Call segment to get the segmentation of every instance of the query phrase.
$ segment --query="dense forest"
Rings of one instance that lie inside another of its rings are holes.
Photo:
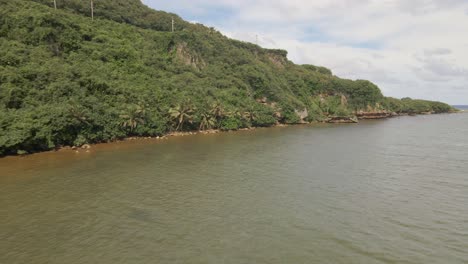
[[[132,136],[159,136],[171,132],[215,129],[228,130],[251,127],[265,127],[280,123],[289,124],[305,122],[325,121],[330,117],[354,116],[357,111],[384,111],[413,114],[428,112],[442,113],[453,110],[448,104],[421,100],[387,98],[383,96],[379,88],[369,81],[341,79],[324,67],[309,65],[297,65],[288,60],[286,51],[265,49],[253,44],[230,39],[213,28],[187,22],[176,15],[150,9],[137,0],[95,0],[92,15],[90,0],[0,0],[0,155],[19,154],[52,149],[62,146],[78,146],[88,143],[105,142]],[[172,33],[172,18],[175,26]]]

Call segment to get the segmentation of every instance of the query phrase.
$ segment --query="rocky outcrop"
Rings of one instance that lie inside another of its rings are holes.
[[[355,117],[328,117],[325,121],[325,122],[330,123],[358,123],[358,118],[354,116]]]
[[[268,101],[267,97],[261,97],[263,98],[259,98],[256,100],[259,104],[260,103],[264,105],[267,105],[268,103]]]
[[[80,147],[83,149],[91,149],[91,145],[89,144],[84,144],[84,145]]]
[[[266,56],[271,63],[275,66],[280,69],[284,69],[288,62],[287,55],[287,51],[283,50],[267,50]]]
[[[393,117],[398,115],[397,113],[385,111],[386,110],[383,110],[379,111],[373,111],[369,112],[365,111],[359,111],[356,113],[356,117],[359,119],[381,119]]]
[[[170,48],[170,52],[173,52],[175,49],[176,58],[182,63],[188,66],[191,66],[198,69],[203,69],[206,65],[206,64],[202,58],[197,54],[192,52],[188,47],[187,43],[180,43]]]
[[[273,54],[269,54],[268,57],[269,60],[277,67],[281,69],[284,69],[286,63],[286,59],[283,57],[279,55]]]
[[[300,118],[300,123],[308,123],[305,121],[306,119],[309,115],[308,111],[305,107],[304,110],[300,111],[299,110],[295,110],[296,115]]]

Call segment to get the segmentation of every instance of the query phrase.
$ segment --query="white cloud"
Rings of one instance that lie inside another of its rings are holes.
[[[154,8],[175,12],[215,27],[231,37],[255,43],[255,36],[259,34],[259,43],[264,47],[285,49],[289,51],[289,58],[297,63],[306,63],[326,66],[342,77],[357,79],[368,79],[378,84],[386,95],[398,97],[407,96],[445,101],[455,104],[468,103],[468,27],[468,0],[311,0],[259,0],[255,1],[239,0],[219,0],[215,2],[208,0],[175,0],[169,1],[148,0],[144,2]]]
[[[453,52],[449,49],[445,48],[435,48],[437,49],[433,49],[425,50],[424,52],[427,56],[440,55],[447,55],[452,53]]]

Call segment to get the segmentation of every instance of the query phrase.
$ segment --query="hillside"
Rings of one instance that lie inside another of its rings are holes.
[[[88,1],[74,0],[57,0],[58,9],[54,10],[53,1],[45,0],[0,0],[0,155],[31,152],[51,149],[61,146],[110,141],[129,136],[157,136],[173,131],[183,131],[213,129],[231,130],[254,126],[271,126],[277,123],[296,123],[328,120],[332,117],[354,116],[359,110],[416,114],[424,112],[448,112],[453,108],[443,103],[420,100],[385,98],[377,86],[366,80],[346,80],[335,76],[326,68],[310,65],[297,65],[288,60],[286,51],[264,49],[256,45],[227,38],[213,28],[186,22],[176,15],[150,9],[137,0],[99,0],[95,5],[94,21],[91,19]],[[171,32],[171,18],[175,19],[175,33]]]

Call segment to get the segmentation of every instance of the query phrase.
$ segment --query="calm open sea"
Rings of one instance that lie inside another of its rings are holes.
[[[468,105],[454,105],[456,106],[452,106],[454,107],[461,110],[468,110]]]

